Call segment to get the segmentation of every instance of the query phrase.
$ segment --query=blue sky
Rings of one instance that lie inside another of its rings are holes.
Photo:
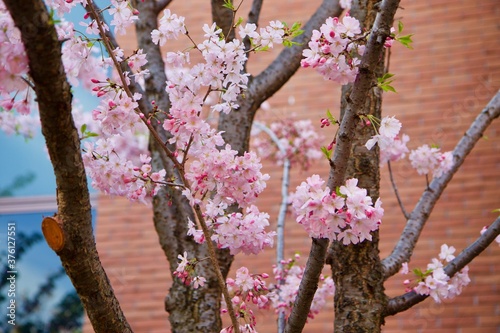
[[[45,141],[41,132],[37,133],[33,139],[27,140],[20,136],[14,135],[7,135],[0,130],[0,151],[2,158],[0,164],[0,188],[6,188],[18,176],[25,176],[32,172],[35,176],[34,180],[25,187],[15,190],[15,196],[21,196],[55,195],[55,178],[48,154],[45,148]],[[84,110],[91,111],[97,104],[96,98],[81,89],[76,88],[74,94],[76,99],[82,103]]]
[[[7,135],[0,130],[0,153],[2,157],[0,161],[0,190],[9,185],[18,176],[25,176],[31,173],[35,176],[34,180],[28,185],[15,191],[13,195],[20,196],[55,195],[55,179],[48,155],[45,150],[45,142],[42,134],[39,131],[32,140],[26,140],[20,136],[12,135]],[[97,98],[77,86],[74,90],[74,99],[78,100],[83,106],[83,110],[90,111],[97,105]],[[77,27],[79,21],[83,19],[84,11],[79,5],[70,14],[66,19],[73,21]]]
[[[40,131],[35,135],[33,139],[27,140],[20,136],[14,135],[7,135],[0,130],[0,189],[4,189],[10,185],[16,177],[34,174],[34,180],[27,185],[14,191],[14,197],[39,196],[55,196],[56,188],[54,173],[45,146],[45,140]],[[17,264],[19,274],[17,284],[19,292],[17,299],[21,299],[23,295],[32,295],[50,274],[55,272],[62,266],[58,257],[47,245],[43,239],[31,247]],[[16,233],[23,232],[28,235],[34,232],[41,232],[41,222],[44,216],[53,215],[54,211],[12,214],[0,214],[0,252],[6,250],[7,230],[7,223],[16,222]],[[44,317],[52,310],[52,305],[58,303],[61,297],[73,288],[68,277],[64,276],[57,280],[57,287],[51,300],[48,304],[44,304]],[[84,110],[91,111],[98,103],[96,98],[80,88],[74,88],[74,99],[81,103]],[[67,19],[77,22],[83,17],[83,9],[78,6]],[[0,268],[5,262],[6,258],[0,255]],[[96,210],[92,214],[95,223]]]

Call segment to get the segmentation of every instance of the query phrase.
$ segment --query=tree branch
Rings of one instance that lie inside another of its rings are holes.
[[[138,45],[148,56],[148,63],[144,66],[153,74],[145,78],[145,93],[143,99],[147,105],[147,112],[151,112],[151,102],[154,100],[159,109],[166,112],[157,113],[156,117],[160,122],[151,122],[152,126],[162,142],[160,142],[151,137],[149,143],[152,159],[152,164],[155,170],[165,169],[167,173],[167,179],[183,179],[182,172],[165,152],[162,146],[170,137],[162,126],[165,115],[170,109],[169,95],[165,92],[167,77],[164,69],[165,65],[160,47],[152,42],[150,35],[151,31],[158,28],[157,15],[162,8],[158,7],[158,2],[166,6],[167,1],[157,2],[133,0],[133,4],[140,12],[139,19],[136,23],[136,32]],[[165,308],[170,313],[169,320],[173,329],[193,327],[198,332],[211,332],[220,330],[220,294],[223,290],[220,275],[227,276],[232,257],[227,250],[215,250],[221,270],[212,265],[211,261],[204,261],[198,264],[196,268],[197,273],[207,279],[206,288],[194,289],[192,287],[183,285],[178,278],[172,275],[174,284],[165,300]],[[188,227],[187,220],[195,221],[195,214],[186,197],[178,190],[162,187],[159,192],[153,199],[154,224],[161,247],[170,264],[170,272],[174,273],[178,263],[177,255],[185,251],[197,258],[213,257],[210,253],[209,244],[197,244],[192,237],[187,236]],[[175,150],[174,146],[169,146],[171,151]]]
[[[156,14],[158,14],[169,5],[172,1],[173,0],[157,0],[155,4],[155,10]]]
[[[393,176],[391,165],[390,161],[387,162],[389,175],[391,183],[392,186],[399,205],[405,219],[409,219],[409,215],[405,209],[397,187]]]
[[[422,195],[414,209],[411,213],[408,221],[398,242],[389,257],[385,258],[382,262],[384,269],[385,279],[397,273],[401,267],[402,263],[409,261],[421,233],[435,204],[444,190],[477,142],[482,137],[485,130],[500,114],[500,90],[498,92],[476,118],[453,151],[453,157],[454,161],[453,166],[447,173],[438,178],[434,178]]]
[[[319,29],[321,25],[329,16],[338,16],[343,12],[338,4],[338,0],[324,0],[322,4],[316,11],[304,27],[304,33],[293,40],[301,45],[295,45],[290,48],[285,48],[267,68],[256,77],[250,77],[247,90],[242,98],[238,98],[239,109],[227,114],[220,114],[218,130],[223,132],[223,139],[241,154],[249,149],[249,144],[250,132],[255,114],[261,104],[275,93],[292,77],[299,67],[302,56],[302,51],[305,49],[314,29]]]
[[[258,26],[259,19],[262,6],[263,0],[253,0],[250,12],[249,12],[247,21],[250,25],[252,23],[257,25]],[[243,41],[245,48],[246,51],[250,50],[251,46],[250,37],[246,36]],[[246,72],[246,65],[248,61],[248,59],[245,63],[244,69]],[[247,58],[251,55],[247,53]]]
[[[464,250],[444,268],[445,273],[450,277],[452,277],[462,269],[481,253],[500,235],[500,218],[499,216],[478,239]],[[430,295],[423,295],[417,294],[414,290],[403,295],[395,297],[389,300],[388,305],[384,313],[384,317],[393,315],[406,310],[426,299]]]
[[[342,13],[342,9],[339,5],[339,0],[324,0],[320,6],[303,27],[304,33],[292,40],[298,44],[291,47],[283,49],[274,61],[262,72],[249,82],[248,89],[258,108],[261,103],[273,95],[293,76],[300,66],[300,62],[302,58],[302,51],[308,47],[308,43],[312,35],[312,31],[319,28],[325,21],[329,17],[339,17]]]
[[[259,122],[254,122],[253,124],[256,128],[265,132],[271,139],[278,149],[284,156],[281,190],[281,202],[277,220],[277,224],[276,228],[277,232],[276,249],[276,268],[281,272],[283,268],[284,252],[284,234],[286,215],[289,199],[290,172],[291,166],[290,159],[286,157],[287,153],[285,148],[274,132],[264,124]],[[285,313],[281,311],[278,315],[278,333],[280,333],[284,331],[286,320]],[[284,282],[281,278],[280,282],[281,286]],[[280,301],[282,301],[281,294],[280,296]]]
[[[24,1],[6,0],[5,3],[16,25],[21,30],[21,36],[29,60],[30,74],[33,80],[38,101],[42,130],[56,177],[58,210],[57,218],[60,222],[65,236],[65,242],[57,252],[66,271],[76,289],[93,326],[95,332],[133,332],[124,316],[99,259],[92,230],[90,201],[84,168],[80,150],[80,143],[71,113],[71,88],[67,81],[61,58],[61,45],[47,9],[42,0],[28,0]]]
[[[258,24],[261,10],[262,6],[263,0],[253,0],[252,4],[251,9],[248,15],[248,23],[251,23]]]
[[[149,113],[151,109],[151,102],[154,100],[157,106],[163,111],[168,112],[170,105],[169,97],[165,92],[167,77],[165,71],[165,64],[162,57],[160,46],[153,43],[151,37],[151,31],[158,29],[157,16],[157,10],[158,1],[156,4],[151,1],[143,1],[134,0],[133,3],[135,8],[139,9],[139,20],[136,21],[136,33],[138,46],[147,56],[148,61],[144,66],[151,74],[145,78],[145,91],[142,98],[146,100],[147,108],[142,110]],[[164,132],[161,125],[159,126],[154,126],[158,133]]]
[[[211,5],[212,19],[222,31],[226,39],[226,41],[235,39],[235,30],[233,29],[234,19],[234,11],[224,6],[224,0],[211,0]]]
[[[84,8],[92,19],[102,23],[106,23],[101,9],[97,5],[94,1],[90,0]],[[110,30],[104,31],[104,35],[100,37],[103,38],[103,43],[109,43],[109,48],[108,53],[115,49],[119,47],[119,45],[114,34]],[[134,93],[137,92],[144,96],[144,92],[140,86],[140,85],[133,81],[131,81],[129,86],[131,91]],[[131,69],[126,61],[123,61],[118,65],[122,72],[126,71],[132,73]],[[146,113],[147,107],[143,99],[138,101],[139,107],[142,111]]]
[[[355,125],[359,115],[364,109],[366,97],[372,87],[376,68],[383,51],[384,43],[390,32],[394,16],[399,4],[399,0],[386,0],[382,2],[381,9],[377,16],[360,65],[359,73],[355,80],[345,113],[340,124],[337,145],[333,158],[330,162],[331,168],[328,183],[328,187],[332,190],[343,184],[350,154],[352,139],[355,134]],[[311,250],[306,266],[295,303],[286,328],[287,333],[301,332],[305,324],[311,303],[317,288],[318,279],[325,262],[328,239],[313,239]]]

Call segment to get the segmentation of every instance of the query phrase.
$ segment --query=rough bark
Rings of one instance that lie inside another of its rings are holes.
[[[378,231],[373,233],[372,241],[365,241],[359,244],[346,246],[338,242],[332,242],[328,251],[327,263],[331,266],[332,274],[336,287],[334,302],[335,313],[334,332],[379,332],[383,323],[382,312],[387,301],[384,292],[382,267],[378,250],[379,236]],[[364,144],[374,135],[372,126],[364,126],[361,121],[356,129],[356,135],[353,140],[345,178],[357,178],[359,187],[366,188],[374,203],[379,196],[380,174],[378,149],[367,150]],[[362,27],[370,29],[375,19],[376,11],[373,7],[377,1],[371,0],[353,2],[353,6],[350,12],[351,16],[355,17],[362,23]],[[366,97],[363,113],[381,119],[382,89],[375,88],[370,90]],[[351,85],[343,86],[342,93],[341,116],[347,108]],[[379,77],[383,75],[384,65],[383,60],[378,62],[375,76]]]
[[[328,183],[329,188],[333,189],[344,183],[349,158],[354,138],[357,134],[355,128],[358,121],[358,116],[364,112],[369,91],[372,89],[376,70],[382,56],[384,41],[389,34],[395,13],[400,1],[383,1],[378,12],[365,52],[362,58],[358,75],[348,96],[344,114],[342,118],[337,138],[337,146],[330,164],[331,165]],[[310,291],[317,288],[301,283],[298,296],[295,302],[294,308],[288,322],[286,332],[301,332],[305,322],[303,314],[310,306],[314,293]],[[310,276],[318,277],[324,265],[326,253],[321,251],[326,240],[313,240],[311,247],[311,252],[316,254],[316,258],[307,262],[304,274],[303,281]],[[369,290],[374,282],[367,283],[362,281],[364,286]],[[344,332],[351,332],[347,326]],[[378,291],[370,291],[378,296]],[[376,272],[373,279],[378,279]]]
[[[188,202],[179,190],[163,187],[153,201],[154,225],[158,235],[160,245],[168,260],[173,283],[165,300],[165,309],[169,314],[172,332],[212,332],[221,330],[222,323],[220,318],[221,290],[218,285],[216,275],[210,262],[206,260],[199,263],[196,268],[198,274],[207,279],[206,287],[197,289],[186,286],[173,275],[178,264],[177,256],[185,251],[196,258],[208,258],[208,252],[206,246],[197,244],[192,238],[187,236],[187,219],[195,220],[193,211]],[[150,32],[157,27],[156,13],[159,5],[152,2],[135,1],[134,5],[138,8],[141,17],[136,24],[138,47],[148,54],[148,62],[145,67],[155,74],[147,77],[145,83],[145,114],[151,113],[151,101],[155,101],[156,105],[163,111],[168,111],[170,107],[169,97],[165,92],[166,76],[160,48],[151,41]],[[152,158],[152,164],[155,169],[166,169],[168,179],[175,179],[179,182],[178,171],[155,139],[151,137],[149,147]],[[217,253],[223,276],[227,276],[232,259],[227,250],[221,250]],[[169,138],[159,123],[151,122],[164,142]],[[157,118],[162,119],[162,115],[158,113]]]
[[[19,1],[15,0],[6,0],[5,3],[16,25],[21,31],[21,35],[29,61],[30,75],[33,81],[38,103],[43,135],[44,135],[56,178],[58,211],[56,218],[64,236],[64,243],[57,253],[78,294],[96,332],[133,332],[123,314],[99,259],[92,231],[90,202],[85,173],[80,150],[80,141],[71,114],[71,105],[72,97],[61,60],[61,46],[54,27],[44,3],[40,0]]]
[[[233,18],[234,14],[232,10],[224,6],[224,0],[211,0],[212,21],[216,23],[218,27],[222,29],[222,32],[226,38],[226,40],[231,40],[235,38],[235,31],[233,27]]]
[[[300,45],[296,45],[290,48],[285,48],[267,68],[255,77],[250,77],[247,90],[244,96],[238,99],[239,109],[233,111],[228,114],[221,114],[219,118],[219,130],[224,131],[223,136],[226,142],[230,142],[232,148],[241,154],[249,149],[250,132],[253,120],[256,113],[261,104],[275,93],[293,76],[300,66],[300,61],[302,57],[302,51],[307,47],[307,43],[311,36],[314,29],[318,29],[325,20],[331,16],[337,16],[341,14],[341,9],[338,4],[338,1],[329,0],[325,0],[315,12],[304,26],[304,33],[295,39]],[[251,13],[250,17],[256,19]]]

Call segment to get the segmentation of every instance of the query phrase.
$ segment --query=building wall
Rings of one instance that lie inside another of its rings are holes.
[[[384,95],[384,114],[397,116],[403,123],[403,132],[411,136],[409,147],[414,149],[422,144],[437,144],[444,150],[451,150],[475,117],[500,87],[500,31],[500,8],[497,1],[425,1],[403,0],[396,17],[405,23],[405,33],[414,33],[414,50],[395,45],[391,52],[390,72],[396,74],[395,88],[399,92]],[[136,332],[168,332],[168,318],[163,309],[163,300],[169,288],[168,264],[159,246],[153,226],[149,207],[129,203],[122,199],[100,196],[96,233],[98,250],[127,318]],[[423,267],[439,253],[441,244],[453,245],[459,251],[474,241],[482,227],[492,222],[496,216],[491,210],[500,207],[500,138],[498,121],[490,127],[451,182],[431,215],[410,263],[410,267]],[[383,332],[433,332],[437,333],[500,332],[500,246],[493,244],[470,265],[471,283],[458,298],[437,305],[430,299],[399,315],[387,318]],[[260,112],[259,121],[273,121],[294,113],[299,118],[311,117],[316,125],[327,109],[338,114],[340,87],[324,80],[312,70],[301,69],[280,92],[270,99],[271,110]],[[380,249],[382,257],[388,256],[406,223],[391,189],[387,170],[383,167],[381,196],[386,213],[380,230],[381,238]],[[282,0],[265,2],[261,18],[262,24],[277,18],[290,23],[307,19],[321,1]],[[426,185],[424,178],[417,175],[405,161],[393,165],[394,175],[407,210],[411,211]],[[209,20],[209,1],[173,1],[170,10],[184,16],[190,32],[199,41],[199,27]],[[265,161],[265,171],[272,176],[265,194],[260,198],[261,210],[267,211],[275,218],[279,208],[281,170]],[[303,230],[289,217],[286,228],[286,257],[299,251],[306,257],[310,242]],[[233,267],[244,264],[255,272],[270,272],[275,250],[270,250],[259,256],[238,256]],[[332,332],[332,303],[328,309],[310,322],[304,332]],[[255,75],[277,54],[270,51],[268,54],[252,55],[250,69]],[[404,293],[403,276],[395,276],[386,283],[387,294],[391,297]],[[260,313],[260,332],[276,332],[273,316],[269,313]],[[305,172],[293,171],[292,189],[310,174]],[[312,172],[327,175],[326,163],[318,163]],[[334,133],[331,127],[320,131],[331,140]],[[172,49],[182,49],[189,44],[181,39]],[[250,2],[244,2],[241,15],[246,16]],[[134,41],[129,39],[122,42],[131,51]],[[88,324],[85,332],[92,331]],[[289,104],[291,96],[296,102]]]

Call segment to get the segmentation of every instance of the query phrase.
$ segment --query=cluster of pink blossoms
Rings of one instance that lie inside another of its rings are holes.
[[[304,58],[301,62],[301,66],[305,68],[311,67],[316,69],[324,78],[338,83],[342,85],[354,82],[359,70],[360,58],[364,53],[367,40],[368,34],[361,31],[360,24],[358,20],[350,16],[347,11],[341,22],[339,18],[328,18],[319,30],[314,30],[310,41],[308,44],[309,48],[304,50],[302,54]],[[351,0],[342,0],[339,5],[345,9],[350,9],[351,4]],[[383,47],[388,48],[392,46],[394,40],[393,37],[387,37]],[[395,28],[391,28],[391,34],[395,32]]]
[[[468,285],[470,281],[468,274],[469,268],[466,266],[451,278],[444,272],[444,263],[448,263],[456,257],[454,255],[455,249],[452,245],[450,248],[447,244],[442,244],[439,259],[433,258],[431,263],[427,264],[427,269],[423,272],[417,269],[414,271],[417,276],[417,285],[414,287],[410,287],[411,281],[409,280],[405,280],[404,284],[408,286],[407,291],[413,290],[420,295],[429,295],[433,298],[435,302],[439,303],[444,299],[451,299],[459,295],[462,291],[464,286]],[[408,274],[408,264],[404,263],[401,272],[403,274]]]
[[[100,137],[96,142],[89,141],[85,142],[83,155],[86,171],[92,180],[92,186],[108,194],[124,196],[133,201],[147,202],[156,194],[160,186],[164,185],[165,170],[153,172],[150,162],[151,158],[146,155],[144,144],[144,134],[147,130],[137,112],[138,100],[142,97],[139,93],[129,97],[120,83],[108,78],[105,70],[114,65],[111,57],[99,58],[91,37],[99,34],[97,21],[93,20],[79,24],[86,27],[87,36],[76,35],[73,24],[63,21],[57,27],[59,38],[65,40],[63,47],[63,62],[68,78],[73,85],[83,82],[84,86],[100,99],[100,104],[92,112],[92,120],[80,115],[79,118],[85,118],[84,124]],[[146,55],[140,49],[125,57],[123,49],[118,48],[113,51],[113,55],[118,62],[126,62],[132,72],[123,72],[126,81],[129,85],[132,77],[139,82],[148,72],[140,68],[147,63]],[[112,1],[107,9],[112,18],[111,25],[115,27],[115,32],[121,32],[137,19],[136,12],[127,1]],[[140,143],[141,149],[134,149],[132,145]],[[109,31],[107,25],[101,22],[104,30]],[[85,133],[80,133],[81,137],[86,137]],[[85,14],[85,19],[90,18]]]
[[[383,165],[389,161],[397,161],[405,157],[409,151],[406,145],[410,139],[408,135],[404,134],[400,137],[399,133],[402,126],[399,120],[394,117],[385,116],[380,122],[377,134],[367,141],[365,145],[367,149],[371,150],[375,144],[378,144],[380,151],[380,164]],[[430,147],[427,145],[423,145],[410,152],[409,157],[412,167],[415,168],[420,175],[426,175],[432,172],[434,177],[439,177],[444,173],[449,171],[453,165],[453,159],[452,152],[441,152],[439,148]]]
[[[450,170],[453,165],[453,156],[451,151],[445,152],[444,153],[440,151],[440,148],[430,147],[428,145],[424,145],[414,150],[412,150],[409,156],[411,163],[412,167],[416,169],[419,175],[426,175],[432,172],[434,177],[440,177],[444,173]]]
[[[195,272],[195,267],[198,262],[197,258],[187,259],[187,252],[185,251],[183,255],[178,254],[178,258],[180,261],[176,269],[173,274],[175,276],[182,280],[185,285],[192,285],[194,289],[201,287],[203,287],[206,281],[204,277],[196,275]]]
[[[227,113],[239,107],[235,102],[237,98],[246,87],[248,80],[248,75],[242,73],[243,65],[247,58],[244,49],[243,43],[239,40],[225,41],[220,35],[222,30],[217,28],[215,24],[211,26],[205,24],[203,28],[205,40],[197,46],[205,61],[187,69],[182,66],[189,64],[189,55],[181,53],[167,53],[167,63],[172,67],[167,84],[167,91],[171,97],[172,102],[175,106],[174,110],[188,111],[199,108],[203,105],[207,86],[210,93],[217,95],[217,103],[210,108],[215,111]],[[172,113],[173,118],[177,116]]]
[[[303,170],[307,170],[311,165],[312,161],[316,160],[324,156],[319,148],[322,144],[323,138],[314,128],[310,120],[297,120],[292,117],[271,123],[270,127],[271,131],[279,138],[280,145],[285,149],[285,154],[268,138],[256,137],[253,140],[253,145],[261,157],[265,159],[271,156],[277,161],[278,165],[282,165],[285,158],[288,158],[292,164],[299,164]]]
[[[15,25],[3,2],[0,0],[0,110],[0,129],[9,135],[14,133],[22,135],[27,138],[31,138],[37,130],[39,126],[39,122],[36,118],[29,116],[33,106],[34,94],[24,79],[28,79],[28,61],[22,41],[20,32]]]
[[[138,114],[134,111],[138,106],[137,102],[123,93],[122,94],[113,96],[107,96],[101,99],[101,103],[97,108],[92,111],[93,120],[100,123],[102,134],[109,135],[119,134],[128,131],[134,132],[144,126],[140,120]]]
[[[270,292],[267,296],[270,301],[270,305],[275,309],[277,313],[284,313],[286,318],[290,315],[297,295],[299,287],[304,271],[304,267],[297,265],[297,261],[300,257],[297,253],[294,259],[290,259],[281,262],[283,269],[274,268],[274,272],[276,283],[269,287]],[[333,296],[335,292],[335,286],[332,278],[320,275],[320,284],[314,296],[308,316],[309,318],[313,319],[327,303],[327,300]]]
[[[211,239],[216,242],[219,248],[226,248],[230,249],[230,253],[234,255],[240,252],[247,254],[258,254],[266,247],[273,247],[275,232],[267,232],[266,229],[269,225],[269,214],[261,212],[253,205],[245,209],[245,214],[237,213],[232,213],[228,215],[223,215],[213,218],[212,223],[213,234]]]
[[[357,187],[358,180],[354,178],[346,181],[346,185],[339,188],[338,193],[332,192],[328,187],[322,188],[325,182],[317,175],[313,175],[300,185],[292,196],[292,206],[298,223],[302,225],[312,238],[327,238],[333,241],[342,241],[344,245],[356,244],[365,240],[372,240],[371,232],[378,229],[384,212],[379,199],[373,204],[365,189]]]
[[[283,37],[285,33],[285,26],[282,22],[278,21],[271,21],[268,27],[260,28],[258,33],[256,24],[248,23],[244,26],[240,25],[239,28],[239,35],[242,39],[248,36],[251,41],[253,46],[257,48],[261,47],[264,48],[272,48],[274,44],[278,44],[278,45],[283,43]]]
[[[190,163],[186,165],[185,179],[189,182],[183,192],[192,205],[200,205],[207,223],[213,232],[212,238],[220,248],[229,248],[232,253],[257,253],[267,246],[272,246],[275,232],[266,232],[265,228],[269,225],[268,214],[259,212],[253,203],[265,187],[265,182],[270,176],[261,173],[261,162],[253,152],[239,156],[229,145],[225,146],[221,134],[216,132],[202,117],[202,111],[208,91],[210,97],[216,94],[216,103],[210,107],[214,111],[227,113],[238,107],[236,100],[246,86],[249,76],[242,73],[246,56],[243,43],[237,39],[226,41],[221,35],[221,30],[214,24],[210,26],[205,24],[203,27],[205,40],[194,48],[203,55],[204,62],[188,68],[190,58],[188,53],[167,53],[166,59],[169,74],[166,88],[172,105],[162,127],[172,135],[168,142],[177,146],[175,153],[180,162],[189,156]],[[152,31],[152,42],[162,45],[170,39],[186,33],[184,18],[165,10],[161,19],[159,29]],[[203,234],[193,222],[189,222],[189,233],[199,242],[205,241]],[[245,209],[244,213],[226,213],[227,208],[234,204]],[[278,23],[265,31],[273,36],[281,34]],[[249,27],[245,33],[255,33]],[[269,37],[260,37],[261,43]],[[272,42],[276,42],[277,38],[272,38]]]
[[[50,8],[56,12],[58,16],[62,16],[67,13],[69,13],[72,9],[78,5],[87,5],[87,0],[45,0],[45,2],[49,8]]]
[[[358,20],[346,14],[341,22],[338,18],[328,18],[324,24],[320,27],[320,31],[314,30],[311,40],[308,44],[309,48],[303,51],[304,58],[301,62],[301,66],[315,68],[325,78],[343,85],[353,82],[358,72],[359,57],[363,54],[365,47],[361,42],[365,43],[361,33],[360,24]]]
[[[175,14],[172,14],[168,8],[163,11],[163,15],[159,21],[158,29],[154,29],[151,33],[151,36],[153,43],[158,44],[162,46],[170,39],[177,39],[180,34],[185,34],[187,30],[186,31],[184,20],[185,22],[185,17],[180,17]]]
[[[107,194],[124,196],[133,201],[139,201],[146,202],[146,198],[150,198],[155,195],[163,183],[166,172],[162,170],[158,172],[153,172],[150,162],[151,158],[146,155],[140,155],[141,166],[137,166],[131,161],[126,158],[121,156],[114,148],[118,144],[114,141],[120,141],[119,136],[112,136],[105,139],[99,139],[96,143],[88,142],[84,143],[84,151],[83,158],[87,173],[92,180],[92,186]]]
[[[124,196],[133,201],[148,202],[158,191],[160,186],[164,185],[166,170],[153,172],[150,162],[151,158],[145,154],[141,154],[139,161],[135,160],[131,153],[130,145],[138,142],[143,133],[147,130],[136,110],[138,106],[137,101],[141,98],[140,94],[136,94],[131,98],[127,96],[122,87],[109,79],[103,80],[91,79],[93,86],[92,90],[100,99],[100,105],[92,111],[92,119],[94,123],[99,125],[99,134],[101,138],[95,142],[86,142],[84,146],[84,161],[87,173],[92,180],[93,187],[111,195]],[[135,52],[131,61],[129,57],[129,62],[135,62],[135,67],[140,68],[145,62],[142,56],[142,52]],[[118,56],[122,53],[118,51]]]
[[[386,116],[380,121],[380,125],[378,129],[378,134],[374,135],[371,139],[369,139],[365,145],[368,150],[371,150],[375,144],[378,144],[380,151],[380,165],[384,165],[389,161],[397,161],[405,157],[409,151],[406,145],[409,140],[409,136],[405,134],[401,137],[398,135],[402,126],[399,120],[394,117],[390,117]]]
[[[228,278],[226,281],[229,293],[232,297],[231,302],[235,311],[237,318],[240,322],[240,332],[256,332],[256,318],[252,310],[249,305],[255,305],[259,308],[266,308],[270,299],[265,295],[269,292],[264,279],[268,278],[268,274],[250,274],[248,268],[242,267],[236,271],[236,279]],[[233,332],[233,326],[229,326],[220,331],[223,333]],[[226,309],[222,309],[223,313],[227,311]]]

